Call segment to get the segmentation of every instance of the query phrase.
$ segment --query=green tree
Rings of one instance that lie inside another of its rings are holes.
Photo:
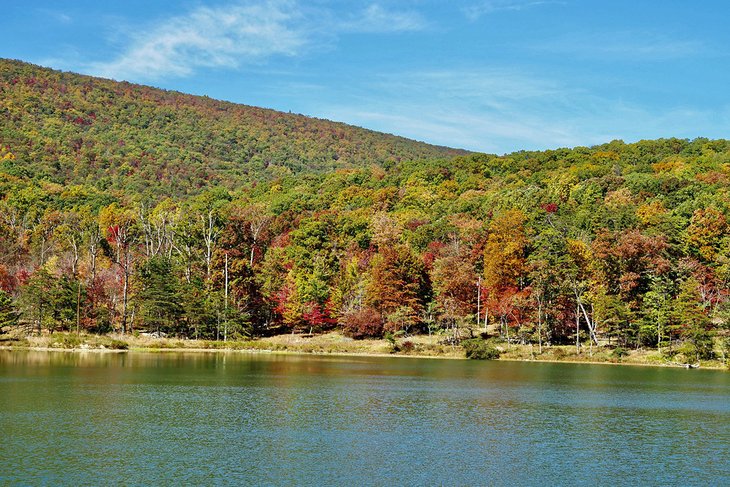
[[[164,256],[158,255],[151,258],[141,266],[139,274],[141,288],[137,295],[136,299],[139,303],[140,313],[144,323],[150,329],[167,332],[184,333],[178,324],[183,310],[180,303],[179,281],[173,271],[171,260]]]
[[[650,335],[656,338],[656,343],[660,351],[668,335],[668,331],[672,320],[672,302],[673,287],[672,283],[664,277],[654,277],[651,282],[650,289],[644,296],[643,301],[643,307],[644,313],[642,327],[644,336]]]
[[[64,330],[70,330],[78,323],[79,317],[79,311],[85,298],[85,293],[80,282],[69,276],[64,275],[56,279],[52,288],[48,290],[49,310],[55,326],[59,326]]]
[[[711,322],[705,311],[702,307],[698,289],[698,282],[691,277],[684,280],[679,287],[679,291],[674,304],[674,320],[678,325],[680,335],[684,340],[684,346],[683,351],[688,359],[697,362],[701,359],[708,359],[713,357],[713,346],[712,335],[708,329]]]
[[[571,291],[566,274],[569,263],[566,247],[566,239],[553,225],[547,224],[536,237],[534,241],[535,250],[531,253],[528,259],[529,267],[529,276],[531,295],[536,305],[536,331],[540,353],[542,353],[542,345],[544,340],[550,340],[555,324],[558,320],[559,311],[558,304],[562,296],[569,295]]]
[[[0,289],[0,331],[7,327],[13,328],[17,326],[19,322],[19,315],[12,297],[6,292]]]
[[[43,267],[36,270],[20,290],[20,298],[22,309],[22,316],[27,320],[33,324],[36,331],[40,335],[44,326],[53,327],[51,311],[52,293],[56,285],[56,279]]]

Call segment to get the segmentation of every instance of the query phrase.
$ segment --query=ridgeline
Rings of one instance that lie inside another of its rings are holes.
[[[62,184],[91,184],[99,188],[173,196],[196,193],[214,184],[233,189],[261,180],[305,173],[318,173],[385,165],[404,160],[418,160],[466,154],[466,151],[435,146],[344,124],[138,85],[53,70],[17,61],[0,60],[0,142],[10,147],[29,175]]]

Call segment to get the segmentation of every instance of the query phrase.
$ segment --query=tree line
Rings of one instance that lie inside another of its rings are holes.
[[[376,337],[388,333],[439,333],[456,339],[482,330],[510,340],[538,345],[568,343],[674,349],[680,342],[698,357],[712,356],[714,339],[727,349],[729,314],[728,178],[730,174],[730,141],[664,139],[628,144],[618,141],[595,147],[398,162],[320,174],[303,174],[253,182],[233,191],[218,185],[189,196],[163,197],[84,184],[64,184],[22,174],[23,164],[7,145],[2,148],[0,174],[0,324],[36,331],[63,329],[96,332],[154,331],[177,336],[223,340],[297,331],[316,333],[337,328],[354,337]]]

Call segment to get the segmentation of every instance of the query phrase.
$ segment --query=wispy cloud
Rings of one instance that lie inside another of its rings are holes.
[[[340,23],[339,27],[340,31],[349,32],[382,33],[391,32],[402,32],[423,30],[428,24],[422,15],[415,11],[403,10],[405,11],[392,10],[384,8],[378,4],[371,4],[362,10],[351,16],[350,19]]]
[[[244,63],[254,63],[273,55],[294,56],[309,42],[307,34],[297,21],[300,14],[295,3],[288,1],[271,0],[263,3],[247,4],[216,8],[201,7],[186,15],[171,18],[143,33],[131,35],[130,48],[112,61],[93,64],[90,69],[97,75],[113,78],[157,79],[166,76],[187,76],[200,67],[237,67]]]
[[[69,15],[65,13],[50,9],[41,8],[36,11],[48,17],[61,24],[69,24],[73,22],[73,18]]]
[[[365,96],[348,100],[347,106],[331,107],[324,116],[422,140],[477,150],[496,151],[503,147],[570,145],[579,140],[568,127],[552,121],[548,123],[541,113],[549,102],[555,110],[567,103],[562,85],[510,69],[484,69],[478,70],[450,69],[450,70],[401,73],[379,77],[361,89]]]
[[[533,47],[535,50],[560,54],[566,54],[586,58],[606,58],[626,60],[650,60],[663,61],[702,54],[707,55],[712,54],[712,50],[699,41],[673,38],[662,33],[629,31],[614,31],[610,32],[591,32],[575,33],[552,40],[547,40]]]
[[[495,12],[504,11],[518,11],[525,10],[530,8],[548,5],[565,5],[565,1],[553,0],[483,0],[483,1],[473,4],[462,9],[463,12],[469,20],[475,21],[484,16]]]
[[[592,93],[575,85],[540,78],[533,73],[507,69],[466,70],[453,69],[441,71],[400,73],[381,77],[375,82],[359,87],[362,96],[345,99],[344,103],[326,108],[321,116],[429,142],[481,151],[500,153],[523,149],[543,149],[597,144],[615,139],[634,140],[676,136],[689,138],[705,135],[699,127],[717,126],[717,137],[730,126],[730,111],[721,114],[679,106],[670,106],[658,111],[633,103]]]
[[[211,67],[234,68],[263,62],[274,56],[297,56],[316,46],[349,33],[391,33],[421,30],[427,26],[425,19],[416,11],[387,9],[374,3],[344,18],[337,18],[331,9],[308,6],[297,0],[270,0],[258,1],[248,0],[216,8],[200,7],[186,14],[169,18],[138,33],[131,31],[126,33],[129,47],[113,60],[94,63],[88,66],[86,71],[96,75],[117,79],[142,80],[156,80],[166,77],[179,77],[192,75],[199,68]]]

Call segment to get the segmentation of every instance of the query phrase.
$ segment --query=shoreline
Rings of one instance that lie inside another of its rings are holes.
[[[163,338],[152,339],[129,336],[88,335],[79,337],[72,334],[51,335],[43,337],[25,337],[21,343],[11,345],[1,344],[0,350],[15,351],[94,353],[246,353],[252,354],[397,358],[453,360],[467,360],[461,347],[433,345],[433,337],[412,337],[420,340],[415,350],[394,352],[386,349],[392,345],[384,340],[353,340],[334,333],[313,338],[291,335],[272,337],[251,341],[214,342],[202,340],[182,340]],[[603,349],[592,356],[575,354],[573,346],[555,346],[542,353],[547,357],[537,358],[528,346],[510,345],[496,361],[512,362],[561,363],[596,365],[613,365],[670,368],[687,368],[680,364],[662,361],[657,351],[633,351],[625,359],[612,357]],[[699,369],[716,370],[730,370],[719,359],[700,364]],[[69,341],[70,335],[76,339]],[[56,338],[62,339],[60,345]]]
[[[453,356],[389,353],[349,352],[329,352],[325,351],[311,352],[292,350],[284,350],[233,348],[170,348],[136,347],[123,350],[92,348],[70,348],[48,347],[26,347],[0,346],[0,351],[34,351],[38,352],[99,353],[103,354],[108,353],[118,354],[125,353],[209,353],[213,354],[224,353],[258,354],[267,355],[290,355],[313,356],[370,357],[395,358],[451,360],[470,360],[464,357]],[[520,361],[508,359],[506,361]]]

